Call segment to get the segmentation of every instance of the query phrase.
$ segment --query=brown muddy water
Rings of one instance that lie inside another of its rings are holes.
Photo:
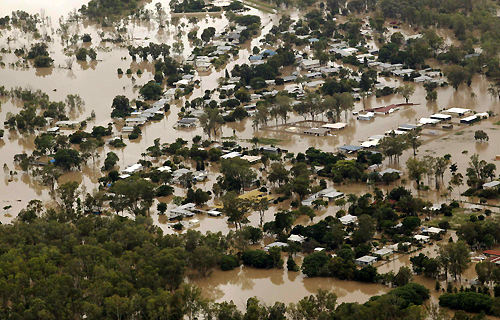
[[[141,45],[153,42],[170,44],[181,40],[185,49],[175,57],[179,60],[189,55],[193,47],[187,37],[188,32],[197,27],[199,35],[205,27],[212,26],[219,32],[229,24],[225,16],[197,15],[196,25],[188,20],[194,15],[176,17],[164,28],[159,28],[155,21],[129,21],[124,24],[128,30],[122,35],[128,40],[122,45],[101,42],[99,34],[104,33],[106,37],[116,36],[115,27],[104,28],[87,23],[71,24],[69,32],[78,34],[89,33],[93,38],[92,47],[97,48],[98,60],[93,62],[73,62],[71,70],[66,67],[67,56],[63,52],[63,46],[56,31],[59,26],[58,19],[84,4],[86,0],[59,0],[45,1],[21,0],[4,0],[0,9],[0,17],[9,14],[14,10],[24,10],[32,14],[38,13],[45,18],[41,33],[50,35],[54,40],[48,46],[55,63],[53,68],[11,67],[18,59],[14,54],[1,54],[6,66],[0,69],[0,84],[8,88],[19,86],[40,89],[49,94],[51,100],[62,101],[69,94],[79,94],[85,101],[85,107],[71,115],[73,119],[84,120],[94,111],[97,118],[88,124],[88,130],[97,125],[112,123],[110,116],[112,99],[117,95],[124,95],[131,99],[138,98],[138,88],[153,78],[151,61],[131,61],[126,48],[128,44]],[[331,137],[316,137],[262,130],[253,131],[251,119],[225,125],[222,136],[235,135],[240,145],[251,146],[247,141],[254,136],[274,138],[280,140],[279,146],[292,152],[304,152],[309,146],[332,152],[344,144],[357,144],[373,135],[397,128],[400,124],[415,123],[420,118],[450,107],[465,107],[479,112],[492,111],[496,114],[500,113],[500,103],[486,92],[490,81],[478,74],[473,80],[471,87],[462,86],[458,92],[449,87],[438,89],[438,103],[427,103],[422,85],[411,83],[417,89],[409,101],[418,105],[404,108],[390,115],[380,116],[369,122],[360,122],[350,113],[347,118],[348,127]],[[218,301],[232,300],[243,309],[247,297],[256,296],[269,305],[276,301],[295,302],[321,288],[331,290],[337,294],[340,302],[366,301],[371,296],[387,292],[389,288],[381,285],[326,279],[307,279],[302,274],[278,270],[256,270],[249,267],[226,272],[216,271],[208,278],[191,280],[204,289],[205,295]],[[20,135],[14,132],[6,132],[0,144],[0,165],[6,164],[0,184],[2,206],[12,205],[12,209],[0,211],[0,222],[8,224],[31,199],[51,200],[47,188],[39,185],[29,174],[21,172],[13,163],[13,155],[23,152],[32,152],[34,148],[34,137]],[[88,193],[95,188],[105,154],[110,151],[116,152],[120,158],[119,165],[123,167],[136,162],[157,137],[163,142],[172,142],[179,137],[190,141],[196,135],[204,136],[201,128],[186,130],[176,130],[172,128],[178,119],[177,114],[185,102],[183,98],[173,105],[164,119],[144,126],[142,137],[135,141],[126,141],[128,147],[118,150],[103,146],[100,158],[94,163],[90,162],[79,172],[71,172],[62,177],[59,182],[79,181]],[[465,127],[462,135],[440,132],[436,138],[425,137],[427,141],[419,150],[419,156],[426,154],[440,156],[449,153],[463,175],[471,154],[479,153],[481,158],[490,161],[500,152],[500,146],[495,117],[470,127]],[[253,47],[260,45],[260,39],[279,21],[282,11],[276,14],[264,13],[252,8],[248,13],[258,15],[262,18],[263,31],[242,47],[237,56],[229,61],[225,67],[195,76],[201,83],[187,99],[203,96],[204,90],[217,88],[217,80],[237,64],[247,63]],[[28,47],[36,41],[29,35],[15,30],[0,32],[0,48],[13,50],[22,46]],[[224,219],[197,215],[200,223],[196,230],[228,233],[231,228]],[[366,99],[366,109],[405,101],[401,96],[392,96]],[[4,122],[7,112],[17,113],[21,108],[17,101],[3,99],[0,111],[0,120]],[[397,271],[401,265],[409,265],[409,256],[402,256],[395,261],[380,267],[379,272]],[[344,193],[363,193],[372,190],[361,184],[334,186]],[[210,166],[208,181],[196,185],[205,190],[211,190],[218,172],[216,166]],[[289,209],[290,200],[271,207],[266,213],[264,221],[269,221],[279,209]],[[476,129],[485,130],[491,138],[488,143],[475,143],[473,136]],[[166,232],[174,232],[167,226],[165,217],[155,213],[154,205],[151,218]],[[314,222],[334,214],[339,208],[332,206],[317,212]],[[141,76],[117,76],[118,68],[144,71]],[[436,191],[421,195],[438,204],[445,200]],[[412,153],[407,151],[398,163],[385,163],[388,167],[400,168]],[[383,78],[382,82],[396,86],[402,85],[401,79]],[[417,281],[425,284],[433,291],[434,282],[417,276]],[[258,214],[250,214],[250,225],[257,226],[259,222]],[[303,12],[296,10],[287,10],[293,18],[301,17]],[[302,117],[293,114],[288,122],[301,121]],[[363,111],[363,102],[356,102],[355,111]],[[185,195],[185,190],[176,187],[175,195]],[[282,73],[289,75],[295,68],[285,68]],[[404,34],[413,34],[414,30],[405,27]],[[298,222],[304,224],[311,222],[302,217]],[[170,203],[172,196],[159,200]],[[160,1],[168,11],[168,1]],[[442,67],[436,62],[432,62],[433,67]],[[388,191],[392,186],[379,186]],[[114,124],[119,129],[123,124],[119,122]],[[7,37],[14,38],[10,43],[6,41]],[[147,8],[154,8],[155,0]],[[452,194],[458,198],[458,190]],[[18,174],[9,174],[16,169]],[[450,36],[447,41],[454,43]],[[253,168],[261,168],[260,163]],[[168,21],[173,17],[167,14]]]

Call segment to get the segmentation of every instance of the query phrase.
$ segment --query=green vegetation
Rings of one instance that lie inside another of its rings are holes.
[[[80,13],[90,19],[99,20],[115,16],[120,17],[126,16],[132,14],[138,7],[137,1],[133,0],[90,0],[87,5],[83,5],[79,10]]]

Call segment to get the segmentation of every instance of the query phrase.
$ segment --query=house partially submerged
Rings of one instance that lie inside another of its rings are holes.
[[[379,258],[372,256],[366,255],[355,260],[355,264],[361,267],[372,265],[379,260],[377,259]]]

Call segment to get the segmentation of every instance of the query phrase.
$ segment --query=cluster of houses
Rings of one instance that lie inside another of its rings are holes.
[[[163,98],[154,103],[151,108],[144,110],[137,110],[132,112],[130,117],[125,119],[125,124],[122,130],[122,134],[128,134],[133,131],[135,126],[141,126],[152,120],[155,116],[159,115],[163,115],[165,111],[164,110],[165,106],[170,100]]]

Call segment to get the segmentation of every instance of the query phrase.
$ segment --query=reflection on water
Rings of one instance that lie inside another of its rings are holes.
[[[247,298],[255,296],[268,305],[278,301],[286,303],[296,302],[306,296],[317,293],[318,289],[322,289],[334,292],[338,297],[338,302],[364,302],[374,295],[379,295],[389,291],[388,287],[376,284],[366,284],[350,281],[344,281],[332,278],[308,278],[299,272],[292,272],[274,269],[268,270],[243,267],[230,271],[216,271],[206,278],[190,280],[201,288],[206,297],[219,301],[233,300],[238,307],[244,308]]]

